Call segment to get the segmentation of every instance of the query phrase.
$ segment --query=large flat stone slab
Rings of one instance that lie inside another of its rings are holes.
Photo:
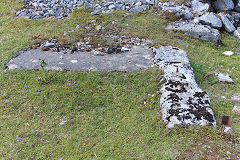
[[[167,127],[172,128],[175,124],[196,125],[216,125],[216,121],[212,110],[210,107],[210,100],[208,94],[199,87],[196,82],[192,67],[185,51],[181,50],[181,49],[169,46],[163,46],[158,48],[154,49],[155,54],[154,61],[155,65],[164,71],[164,76],[166,80],[161,89],[162,94],[160,100],[160,104],[162,113],[162,117],[163,121],[168,123]]]
[[[76,52],[72,54],[65,54],[61,52],[42,51],[41,49],[35,49],[26,51],[17,57],[11,60],[6,66],[9,70],[14,69],[26,69],[30,70],[32,69],[36,70],[40,68],[40,64],[39,59],[44,60],[47,64],[44,69],[51,70],[62,70],[85,71],[99,71],[103,70],[110,71],[136,71],[149,68],[151,67],[153,55],[152,51],[149,47],[145,46],[134,46],[130,51],[117,54],[107,54],[103,56],[99,55],[95,55],[91,52]]]

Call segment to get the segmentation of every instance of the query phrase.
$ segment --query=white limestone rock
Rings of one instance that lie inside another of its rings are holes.
[[[214,14],[216,13],[211,12],[209,13],[207,13],[203,15],[198,18],[199,22],[204,25],[209,25],[211,27],[216,28],[220,28],[222,27],[222,23],[220,19]]]
[[[175,14],[175,16],[179,17],[183,17],[187,19],[189,19],[189,20],[194,18],[194,16],[191,11],[189,7],[188,9],[188,7],[184,5],[176,4],[173,2],[167,2],[163,3],[159,2],[158,6],[162,8],[162,10],[172,12],[176,13]]]
[[[235,5],[234,11],[235,10],[238,12],[240,12],[240,1],[238,0],[233,0],[233,2]]]
[[[226,11],[234,9],[234,4],[232,0],[218,0],[214,2],[213,5],[214,9],[217,11],[221,10]]]
[[[239,104],[240,106],[240,93],[235,93],[237,94],[233,94],[231,98],[231,100],[235,103]]]
[[[225,30],[231,33],[233,33],[236,29],[229,19],[228,19],[226,14],[221,12],[221,13],[218,14],[218,15],[221,19],[223,23]]]
[[[228,134],[232,134],[233,132],[231,127],[225,127],[224,132]]]
[[[240,115],[240,106],[234,106],[233,110],[232,111],[238,115]]]
[[[191,4],[191,8],[193,12],[197,13],[198,15],[202,15],[209,10],[210,6],[208,3],[204,3],[200,2],[197,0],[193,0]]]
[[[232,51],[226,51],[222,53],[222,54],[226,56],[230,56],[234,55],[234,52]]]
[[[233,36],[234,36],[238,39],[240,39],[240,27],[239,27],[233,32]]]
[[[186,21],[177,21],[173,23],[168,25],[165,29],[168,30],[172,30],[183,31],[185,34],[190,36],[194,38],[198,38],[203,40],[212,41],[217,41],[219,40],[221,36],[218,30],[210,27],[211,26],[206,25],[198,24],[192,22]]]
[[[155,57],[154,58],[154,65],[160,66],[159,68],[164,70],[164,75],[166,82],[161,89],[162,94],[160,99],[160,103],[162,114],[163,121],[168,123],[166,127],[171,128],[176,124],[195,125],[216,125],[216,123],[212,109],[210,107],[210,100],[208,94],[201,89],[196,83],[192,67],[191,66],[186,52],[180,49],[169,46],[154,48]]]
[[[216,73],[216,75],[218,78],[220,82],[234,83],[233,82],[233,81],[231,77],[230,78],[229,74],[225,73]]]

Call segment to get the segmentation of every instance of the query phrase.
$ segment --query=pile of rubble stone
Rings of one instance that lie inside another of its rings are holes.
[[[219,32],[224,30],[228,32],[239,39],[240,39],[240,27],[239,23],[240,15],[240,0],[220,0],[205,2],[201,2],[197,0],[192,0],[190,5],[186,5],[182,4],[182,5],[171,2],[159,3],[159,6],[164,10],[169,12],[173,12],[177,17],[182,18],[178,21],[168,25],[166,28],[167,30],[171,29],[184,31],[188,35],[194,38],[199,38],[203,40],[216,41],[220,40],[221,36]]]
[[[104,0],[100,1],[94,0],[55,0],[51,1],[47,0],[25,0],[26,7],[16,13],[17,16],[29,18],[34,19],[39,19],[53,17],[57,19],[61,20],[69,16],[73,10],[77,8],[81,8],[92,9],[92,15],[96,15],[100,13],[110,13],[115,10],[124,10],[128,11],[132,13],[136,13],[144,11],[157,4],[161,9],[166,11],[173,12],[177,17],[182,18],[178,22],[170,24],[166,29],[182,30],[186,34],[191,36],[195,38],[199,38],[203,40],[216,41],[220,40],[221,36],[219,31],[225,30],[234,36],[240,39],[240,29],[239,25],[240,13],[240,0],[219,0],[204,2],[199,1],[201,0],[193,0],[186,4],[180,4],[172,2],[164,2],[166,3],[159,2],[159,3],[155,0]]]
[[[143,39],[137,37],[133,37],[131,38],[126,36],[112,35],[103,35],[104,38],[108,38],[112,39],[115,43],[111,45],[104,45],[98,44],[94,46],[91,41],[91,37],[85,37],[84,40],[81,40],[76,43],[76,45],[59,43],[57,39],[51,38],[50,39],[45,41],[44,43],[35,45],[32,46],[31,49],[36,49],[40,47],[42,51],[46,51],[59,52],[63,51],[64,54],[72,54],[75,52],[91,52],[95,55],[99,55],[114,54],[126,52],[131,50],[133,46],[145,46],[149,45],[152,41],[143,38]]]
[[[53,17],[57,19],[62,20],[69,16],[74,9],[84,8],[93,10],[91,14],[93,15],[97,15],[100,13],[110,13],[115,10],[125,10],[130,12],[133,13],[141,12],[148,9],[152,6],[155,5],[156,1],[154,0],[139,0],[141,1],[133,0],[104,0],[100,1],[96,0],[25,0],[25,8],[24,8],[16,13],[16,15],[20,17],[24,17],[32,19],[39,19]]]

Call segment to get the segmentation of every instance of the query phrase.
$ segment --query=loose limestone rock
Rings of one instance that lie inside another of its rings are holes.
[[[240,115],[240,93],[235,93],[237,94],[233,94],[231,98],[231,99],[235,104],[235,105],[232,111],[237,114]]]
[[[230,56],[234,55],[234,52],[230,51],[224,51],[222,54],[226,56]]]
[[[234,36],[238,39],[240,39],[240,27],[239,27],[233,32],[233,36]]]
[[[191,7],[193,12],[197,13],[198,15],[202,15],[209,10],[210,7],[208,3],[204,3],[200,2],[197,0],[193,0],[192,3]]]
[[[227,17],[226,14],[222,13],[217,14],[219,15],[223,23],[225,30],[231,33],[235,31],[236,29],[234,26]]]
[[[224,73],[216,73],[216,77],[217,76],[219,81],[221,82],[232,83],[234,82],[230,76],[228,75],[230,74]]]
[[[235,103],[240,105],[240,93],[235,93],[237,94],[233,94],[231,98],[231,100]]]
[[[169,46],[161,47],[153,50],[155,54],[154,61],[154,65],[159,66],[159,68],[164,70],[164,75],[166,82],[163,86],[161,90],[162,96],[161,94],[160,103],[162,110],[162,115],[163,121],[168,123],[166,127],[171,128],[176,124],[195,125],[216,125],[216,123],[212,109],[210,107],[210,102],[208,94],[200,88],[198,86],[195,80],[193,70],[191,66],[186,52],[180,49]]]
[[[218,30],[210,27],[211,26],[206,25],[196,24],[192,22],[184,21],[177,21],[173,23],[168,25],[165,29],[168,30],[172,30],[183,31],[185,34],[190,36],[194,38],[198,38],[203,40],[212,41],[217,41],[219,40],[221,36]]]
[[[186,7],[188,6],[176,4],[173,2],[167,2],[163,3],[159,2],[158,6],[159,6],[163,9],[161,10],[172,12],[176,13],[175,14],[175,16],[180,17],[184,17],[186,19],[193,19],[194,17],[194,16],[191,12],[190,8]]]
[[[16,15],[20,17],[24,17],[34,19],[38,19],[54,17],[59,20],[63,20],[64,19],[70,15],[74,9],[86,8],[87,9],[92,9],[94,10],[90,13],[93,15],[97,15],[101,13],[109,14],[110,13],[116,10],[125,10],[130,12],[133,13],[141,12],[148,9],[154,5],[155,5],[155,1],[153,0],[130,0],[132,1],[126,0],[109,0],[105,1],[91,0],[25,0],[25,8],[24,8],[16,13]]]
[[[198,19],[201,24],[208,25],[211,27],[216,28],[220,28],[222,27],[222,23],[220,19],[212,12],[208,13],[207,13],[198,18]]]
[[[233,0],[233,1],[235,5],[234,11],[235,10],[239,12],[240,12],[240,1],[238,0]]]
[[[234,8],[234,4],[232,0],[218,0],[214,2],[213,5],[214,9],[217,11],[222,10],[227,11],[228,10],[232,10]]]
[[[236,27],[240,24],[238,24],[240,17],[240,13],[232,11],[231,12],[226,14],[232,24]]]
[[[240,115],[240,106],[234,106],[233,110],[232,111],[237,114]]]

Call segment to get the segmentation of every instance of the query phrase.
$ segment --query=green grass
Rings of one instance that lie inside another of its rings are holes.
[[[14,12],[23,7],[23,1],[9,0],[1,0],[0,5],[0,124],[0,158],[5,159],[62,159],[188,159],[236,158],[240,151],[239,140],[240,127],[239,117],[232,112],[233,104],[230,99],[231,95],[240,91],[240,58],[239,54],[229,57],[221,56],[222,51],[238,49],[240,45],[239,41],[227,34],[223,34],[222,39],[224,46],[218,47],[216,43],[192,39],[179,32],[165,31],[164,28],[170,19],[164,15],[162,11],[156,8],[126,18],[123,11],[107,15],[92,16],[88,10],[75,10],[71,17],[62,21],[52,19],[38,20],[31,20],[14,16]],[[196,75],[196,79],[201,88],[207,91],[211,98],[211,104],[217,119],[218,127],[178,126],[170,130],[165,127],[155,109],[160,110],[159,103],[160,96],[158,92],[161,87],[159,81],[163,72],[155,68],[139,72],[111,72],[65,72],[49,71],[45,77],[43,71],[26,71],[20,70],[3,72],[5,64],[12,58],[18,55],[20,51],[51,37],[57,38],[63,43],[73,43],[87,36],[96,38],[96,43],[113,43],[101,40],[101,34],[112,34],[125,35],[149,39],[153,41],[151,45],[157,47],[163,45],[170,45],[177,46],[187,51]],[[229,73],[235,83],[227,84],[218,82],[214,76],[205,79],[204,74],[215,70]],[[233,127],[234,135],[224,135],[220,122],[222,115],[229,115],[233,120]],[[77,24],[81,28],[68,36],[63,36],[64,32],[75,29]],[[95,30],[95,25],[100,25],[106,29],[101,32]],[[183,44],[178,44],[177,40],[185,39]],[[84,26],[89,26],[90,30],[85,30]],[[116,24],[112,24],[113,20],[117,20]],[[220,98],[224,95],[227,99]],[[153,98],[147,94],[154,95]],[[66,120],[65,124],[61,124]]]

